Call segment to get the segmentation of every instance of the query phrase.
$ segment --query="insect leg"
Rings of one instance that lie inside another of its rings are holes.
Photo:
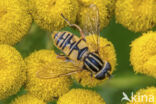
[[[85,37],[85,35],[81,28],[77,25],[76,24],[72,24],[66,19],[62,13],[61,14],[61,15],[65,21],[66,21],[69,26],[72,26],[77,28],[80,32],[81,38],[84,39]]]
[[[107,75],[109,78],[110,80],[111,78],[111,77],[110,73],[107,73]]]
[[[57,58],[59,59],[67,61],[70,60],[69,58],[64,55],[59,55],[58,53]]]
[[[99,54],[99,51],[97,50],[94,52],[97,54]]]
[[[89,70],[88,71],[90,72],[90,76],[93,77],[93,72]]]
[[[103,47],[107,47],[111,45],[110,44],[107,44]]]
[[[93,73],[91,72],[90,76],[93,77]]]

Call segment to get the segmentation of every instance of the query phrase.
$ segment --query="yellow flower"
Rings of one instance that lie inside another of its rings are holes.
[[[116,63],[116,55],[114,47],[112,43],[106,39],[101,37],[100,38],[100,43],[99,47],[100,47],[99,53],[102,59],[103,60],[104,60],[108,61],[111,65],[112,69],[111,70],[111,75],[112,73],[115,69]],[[74,80],[75,78],[77,82],[78,82],[83,86],[93,87],[97,85],[102,84],[107,78],[103,80],[98,80],[93,77],[91,77],[90,72],[85,70],[83,70],[83,71],[76,74],[73,74]],[[93,38],[90,34],[90,36],[87,36],[86,39],[90,52],[94,52],[97,50],[95,50],[97,46],[95,40],[97,39],[97,35],[93,35]],[[111,45],[109,46],[106,45]]]
[[[156,97],[156,88],[154,87],[149,87],[145,89],[141,89],[138,91],[137,92],[135,95],[133,95],[135,98],[135,100],[130,99],[132,100],[127,104],[156,104],[156,99],[155,101]]]
[[[94,4],[96,5],[99,11],[99,14],[100,18],[99,16],[100,22],[100,30],[101,30],[109,24],[110,19],[111,15],[112,15],[114,2],[111,2],[115,0],[78,0],[80,5],[80,9],[78,13],[78,18],[77,16],[78,21],[77,19],[79,26],[80,24],[80,28],[81,26],[83,29],[86,24],[86,14],[87,12],[91,12],[88,7],[89,5]]]
[[[116,17],[117,22],[128,28],[128,29],[133,31],[135,32],[139,32],[146,31],[152,28],[156,23],[156,5],[155,0],[117,0],[116,7],[115,11]]]
[[[4,99],[12,95],[17,93],[20,89],[26,79],[25,66],[24,60],[23,59],[19,52],[14,48],[10,46],[6,45],[0,45],[0,99]]]
[[[30,6],[32,10],[32,14],[35,21],[38,25],[44,29],[45,29],[50,31],[59,30],[65,26],[67,25],[65,21],[61,16],[61,12],[71,23],[74,23],[76,19],[76,17],[78,10],[78,4],[77,0],[30,0]]]
[[[25,34],[26,36],[26,34],[28,31],[31,25],[32,21],[31,15],[28,12],[28,7],[27,0],[0,0],[0,44],[6,44],[13,45],[20,41]]]
[[[57,103],[58,104],[105,104],[105,102],[99,94],[98,94],[94,91],[87,90],[81,89],[73,89],[66,94],[60,97]]]
[[[16,100],[11,103],[12,104],[47,104],[41,100],[38,99],[28,94],[25,95],[21,96],[15,99]]]
[[[37,77],[37,75],[36,73],[41,71],[42,70],[47,70],[48,72],[59,73],[59,71],[63,72],[64,73],[66,72],[65,67],[69,64],[67,64],[63,61],[59,59],[58,60],[54,51],[45,50],[41,50],[36,52],[35,52],[30,55],[30,56],[25,59],[27,66],[27,79],[26,88],[30,94],[31,94],[37,97],[38,98],[43,100],[47,102],[53,100],[58,97],[63,95],[64,93],[68,92],[71,85],[71,78],[67,76],[60,77],[56,78],[48,79],[44,79]],[[43,77],[43,74],[42,75]]]
[[[115,5],[117,0],[110,0],[111,2],[109,6],[107,7],[110,8],[110,12],[111,16],[113,16],[115,11]]]
[[[152,56],[151,55],[151,59],[150,57],[149,60],[145,63],[143,67],[146,69],[151,70],[151,71],[147,74],[156,78],[156,55]]]
[[[150,31],[150,32],[145,33],[140,37],[132,42],[131,46],[130,59],[132,65],[134,69],[134,71],[138,73],[138,72],[148,75],[152,76],[156,78],[156,32],[154,32]]]

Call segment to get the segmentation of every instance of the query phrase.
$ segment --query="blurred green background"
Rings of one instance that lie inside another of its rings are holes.
[[[91,89],[97,91],[104,99],[106,103],[107,104],[123,104],[127,103],[125,101],[121,102],[122,97],[123,97],[122,93],[125,92],[130,98],[131,94],[131,91],[135,93],[138,89],[142,88],[146,88],[148,86],[156,86],[156,79],[140,74],[135,74],[131,65],[130,66],[129,58],[130,48],[129,46],[133,40],[134,40],[138,37],[141,36],[141,33],[135,33],[128,30],[121,25],[115,23],[115,18],[112,18],[111,22],[110,23],[107,27],[102,30],[101,35],[106,38],[113,43],[116,50],[117,58],[117,64],[116,70],[113,74],[111,79],[107,81],[102,85]],[[49,33],[44,30],[40,29],[34,22],[29,32],[23,39],[20,43],[16,44],[15,46],[17,50],[21,53],[23,57],[27,57],[29,55],[33,52],[42,49],[47,49],[48,47],[48,39],[49,41],[48,35]],[[4,101],[0,102],[0,104],[6,104],[10,103],[13,99],[25,93],[27,93],[26,92],[22,86],[21,90],[16,95],[12,96]],[[79,34],[77,30],[67,27],[62,30],[67,30],[74,33],[78,35]],[[74,82],[72,88],[82,88],[82,86],[77,83]],[[52,102],[48,104],[56,104],[56,102]],[[153,28],[153,30],[156,30],[156,28]],[[85,89],[89,89],[91,88],[87,88]]]

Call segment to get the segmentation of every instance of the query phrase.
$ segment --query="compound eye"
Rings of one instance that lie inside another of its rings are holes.
[[[103,80],[105,77],[107,73],[106,72],[102,72],[97,74],[96,73],[95,78],[99,80]]]
[[[106,71],[111,71],[111,67],[110,63],[106,62],[105,67]]]

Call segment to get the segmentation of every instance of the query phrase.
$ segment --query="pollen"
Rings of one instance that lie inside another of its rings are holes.
[[[106,39],[102,37],[100,37],[99,52],[99,54],[101,58],[103,61],[107,61],[111,64],[111,68],[112,68],[110,73],[111,75],[114,70],[115,70],[116,62],[116,56],[115,49],[112,43]],[[87,71],[88,70],[84,70],[81,72],[76,73],[78,74],[74,74],[72,75],[75,80],[76,78],[76,81],[80,83],[82,86],[93,87],[94,87],[101,84],[105,81],[107,81],[105,80],[110,78],[106,77],[105,79],[101,80],[99,80],[93,77],[91,77],[91,72]],[[90,52],[95,52],[97,49],[97,35],[88,35],[90,36],[86,36],[86,39],[88,47]]]
[[[64,95],[60,97],[57,103],[58,104],[105,104],[105,102],[99,94],[94,91],[82,89],[73,89],[71,90],[67,93]]]
[[[70,77],[69,76],[65,76],[54,78],[50,78],[52,75],[52,77],[57,74],[64,73],[66,73],[66,67],[69,66],[65,61],[57,58],[57,56],[54,51],[45,50],[41,50],[33,53],[25,59],[27,66],[27,77],[26,90],[31,94],[39,99],[40,99],[46,102],[51,101],[56,99],[60,96],[61,96],[67,92],[68,92],[72,83],[72,81]],[[38,75],[36,74],[40,72],[42,72],[43,73]]]
[[[156,4],[155,0],[117,0],[115,11],[116,19],[116,21],[124,26],[130,30],[136,32],[143,32],[148,30],[155,26],[156,22]]]
[[[78,4],[77,0],[30,0],[30,6],[32,13],[33,17],[35,21],[40,27],[49,31],[50,31],[50,32],[59,30],[64,27],[68,25],[66,24],[65,20],[61,17],[61,13],[63,14],[65,18],[66,18],[72,23],[74,23],[76,19],[76,17],[78,10]]]
[[[30,26],[31,28],[32,19],[30,13],[27,11],[29,10],[27,0],[0,0],[0,44],[6,44],[13,45],[20,41],[23,37],[24,36],[26,35],[29,30]]]
[[[41,100],[37,99],[37,98],[32,96],[32,95],[27,94],[22,96],[21,96],[15,99],[11,104],[47,104]]]
[[[135,95],[133,95],[135,98],[136,99],[132,101],[132,98],[131,101],[127,104],[156,104],[156,100],[155,102],[156,96],[156,88],[154,87],[149,87],[145,89],[139,89],[141,90],[137,91]]]
[[[131,64],[133,67],[134,71],[138,73],[142,73],[147,75],[152,76],[156,78],[156,32],[148,31],[150,32],[144,33],[143,34],[143,35],[132,42],[131,46],[130,59]]]
[[[108,25],[112,14],[113,14],[114,6],[115,3],[114,0],[78,0],[80,5],[80,10],[79,10],[77,19],[78,23],[80,26],[80,27],[85,28],[85,24],[86,25],[91,24],[86,21],[89,21],[87,20],[86,19],[87,13],[90,12],[90,13],[92,12],[89,7],[89,5],[94,4],[96,5],[99,12],[100,29],[101,30]],[[96,15],[90,15],[93,16],[89,18],[91,18],[95,16]],[[92,24],[93,21],[91,21],[91,23]]]
[[[0,45],[0,100],[5,99],[10,96],[15,94],[19,91],[21,87],[24,83],[26,79],[26,73],[25,64],[23,59],[19,52],[14,48],[8,45]]]

